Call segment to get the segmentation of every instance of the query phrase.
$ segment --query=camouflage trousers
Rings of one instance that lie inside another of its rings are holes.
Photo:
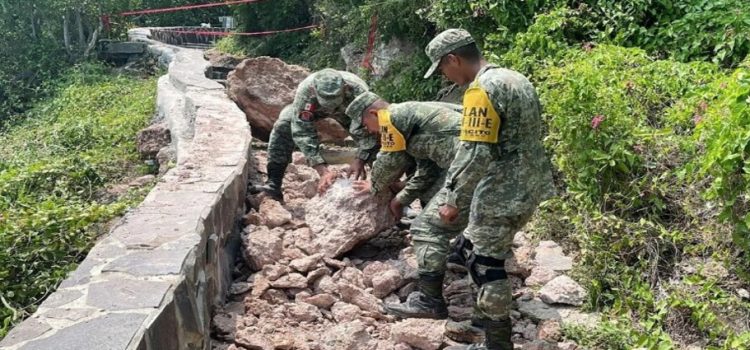
[[[443,189],[436,194],[413,223],[411,233],[420,273],[444,273],[446,269],[446,260],[450,250],[450,240],[462,232],[474,244],[474,254],[504,260],[512,257],[511,245],[514,236],[531,218],[533,211],[528,211],[515,215],[508,212],[507,208],[497,209],[504,204],[497,199],[502,197],[494,190],[498,187],[492,185],[500,181],[499,174],[489,173],[479,183],[472,196],[470,208],[459,208],[459,217],[454,223],[446,224],[440,219],[438,210],[446,201],[447,190]],[[512,300],[512,286],[509,278],[487,282],[481,286],[478,293],[474,313],[474,318],[498,321],[509,319]],[[459,199],[457,203],[467,203],[468,201]],[[485,265],[478,269],[488,269]]]
[[[470,210],[468,226],[463,235],[473,243],[473,254],[480,256],[484,256],[502,260],[510,259],[513,254],[511,249],[514,235],[525,226],[532,216],[537,203],[530,199],[522,203],[503,201],[503,198],[509,198],[508,194],[503,192],[504,186],[497,186],[507,175],[507,170],[501,163],[493,162],[490,166],[490,171],[480,180],[473,194]],[[508,279],[502,279],[483,284],[478,293],[474,313],[474,317],[496,321],[505,320],[509,318],[512,301],[512,282]],[[479,266],[480,270],[487,267]]]
[[[272,129],[270,136],[267,150],[268,154],[268,162],[285,165],[291,163],[292,159],[292,154],[295,148],[295,144],[292,137],[291,125],[293,120],[296,116],[291,105],[289,105],[282,109],[279,116]]]

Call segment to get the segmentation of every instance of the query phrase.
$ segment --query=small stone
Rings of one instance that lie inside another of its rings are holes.
[[[321,346],[323,350],[362,350],[367,348],[372,339],[370,335],[366,330],[365,324],[360,321],[356,320],[355,321],[341,324],[327,330],[321,337]]]
[[[360,314],[361,309],[355,305],[343,302],[335,302],[331,308],[331,312],[335,320],[340,323],[349,322],[354,320],[358,318]]]
[[[538,339],[547,341],[552,342],[557,342],[563,339],[562,332],[560,322],[557,320],[546,320],[539,323],[538,330],[536,337]]]
[[[291,271],[289,268],[283,265],[277,264],[272,265],[268,265],[264,266],[261,272],[264,277],[269,281],[274,281],[287,274]]]
[[[290,262],[289,266],[294,269],[301,273],[305,273],[313,269],[321,260],[323,256],[322,254],[315,254],[306,257],[293,260]]]
[[[740,288],[740,289],[737,290],[737,293],[740,298],[746,300],[750,300],[750,292],[748,292],[748,290]]]
[[[532,251],[531,247],[526,246],[515,249],[513,256],[505,261],[505,268],[508,273],[514,275],[520,276],[524,278],[529,277],[532,271],[533,267],[533,260],[531,259]]]
[[[268,198],[264,198],[260,205],[259,212],[260,216],[264,219],[262,223],[272,229],[283,225],[291,221],[292,215],[278,201]]]
[[[243,254],[246,260],[255,271],[260,270],[266,265],[270,265],[275,263],[281,259],[283,251],[283,242],[282,237],[284,230],[279,228],[271,230],[263,226],[257,226],[252,229],[250,233],[242,235],[243,247]]]
[[[338,295],[339,291],[338,285],[334,282],[331,276],[323,276],[316,281],[313,286],[316,293],[327,293],[333,295]]]
[[[256,331],[255,331],[250,328],[246,328],[237,331],[235,338],[235,343],[245,349],[264,350],[274,350],[274,346],[270,339]]]
[[[373,295],[366,292],[360,288],[344,282],[339,282],[337,285],[342,300],[358,306],[363,310],[378,313],[383,313],[382,305],[382,301]]]
[[[299,322],[312,322],[321,318],[322,318],[322,315],[316,306],[302,302],[292,304],[292,305],[287,308],[287,316],[291,317]]]
[[[540,298],[545,302],[549,304],[564,304],[578,306],[582,305],[587,295],[586,290],[568,276],[563,275],[555,278],[544,286],[540,291]]]
[[[279,305],[287,303],[289,299],[286,294],[282,291],[277,289],[268,289],[261,297],[261,299],[267,301],[272,304]]]
[[[235,282],[230,286],[229,290],[229,294],[232,295],[239,295],[247,292],[251,289],[253,285],[251,283],[245,282]]]
[[[534,260],[537,266],[542,266],[557,272],[564,272],[572,269],[573,263],[572,258],[565,256],[562,248],[556,243],[552,241],[541,241],[534,252]]]
[[[396,304],[401,302],[399,297],[395,294],[391,294],[389,295],[383,299],[384,304]]]
[[[555,319],[561,319],[562,317],[558,311],[554,308],[548,305],[542,301],[537,299],[527,301],[517,301],[519,312],[524,316],[530,318],[536,322],[544,320]]]
[[[391,328],[391,340],[396,343],[405,343],[416,348],[426,350],[438,350],[444,341],[444,331],[445,321],[425,319],[407,319],[394,324]]]
[[[302,289],[307,287],[307,278],[301,274],[295,273],[291,273],[278,279],[274,281],[271,281],[271,286],[275,288],[287,289],[292,288],[298,288]]]
[[[312,296],[304,296],[300,297],[298,293],[297,298],[300,301],[314,305],[322,309],[328,309],[338,300],[333,296],[326,293],[323,293]]]
[[[364,275],[367,276],[365,281],[368,285],[373,287],[373,293],[376,297],[380,298],[384,297],[399,288],[403,280],[400,271],[395,267],[391,265],[377,262],[367,266],[364,271]]]
[[[544,266],[539,266],[534,268],[524,282],[526,286],[533,287],[543,286],[544,285],[558,276],[557,272]]]
[[[330,277],[331,273],[330,269],[326,267],[322,267],[309,272],[307,276],[308,284],[309,285],[314,285],[318,279],[324,276],[326,276]]]
[[[363,273],[359,269],[352,267],[348,267],[348,266],[338,272],[334,276],[334,278],[338,277],[344,280],[357,287],[362,289],[366,288],[365,283],[365,279]]]
[[[324,261],[325,264],[338,270],[343,269],[347,266],[346,265],[343,261],[335,259],[328,257],[324,257],[323,261]]]

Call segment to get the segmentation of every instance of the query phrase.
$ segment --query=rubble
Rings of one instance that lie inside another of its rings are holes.
[[[284,204],[260,198],[248,198],[248,202],[257,204],[257,221],[244,228],[242,237],[245,274],[232,282],[228,305],[218,309],[212,320],[212,330],[216,349],[274,349],[341,350],[354,349],[377,350],[436,350],[461,342],[481,341],[484,333],[460,334],[446,329],[446,320],[410,319],[398,320],[384,313],[383,304],[401,302],[416,289],[417,259],[409,244],[407,232],[392,228],[386,200],[374,198],[353,198],[347,181],[340,180],[326,196],[309,199],[300,193],[300,184],[309,181],[317,182],[317,174],[305,165],[296,164],[288,170]],[[514,341],[523,349],[555,349],[558,343],[575,350],[575,343],[564,342],[560,327],[566,324],[589,325],[596,317],[560,303],[576,304],[582,294],[563,273],[570,259],[552,242],[543,242],[536,246],[526,235],[516,235],[514,242],[515,258],[508,260],[509,277],[514,285],[514,298],[518,308],[511,311]],[[452,320],[470,322],[478,288],[463,269],[447,272],[444,284],[444,294]],[[551,281],[538,285],[533,283],[535,274],[552,271]],[[540,256],[550,252],[554,257]]]

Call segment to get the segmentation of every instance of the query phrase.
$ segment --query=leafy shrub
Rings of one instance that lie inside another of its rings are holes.
[[[658,166],[669,164],[664,157],[669,157],[672,152],[658,153],[665,148],[654,147],[662,144],[669,151],[671,140],[665,140],[663,113],[672,103],[689,89],[708,83],[716,75],[716,68],[704,63],[684,64],[669,62],[653,62],[642,50],[603,45],[591,50],[572,50],[566,60],[567,64],[543,70],[540,74],[544,79],[541,89],[549,132],[546,145],[554,152],[554,161],[565,176],[567,189],[572,194],[584,200],[590,207],[634,217],[642,217],[641,211],[651,211],[658,215],[665,205],[661,189],[653,187],[655,180],[662,181]]]
[[[146,125],[154,110],[155,84],[153,79],[144,80],[122,76],[112,76],[103,66],[86,64],[66,74],[55,97],[37,104],[26,116],[11,124],[0,137],[0,248],[0,306],[0,337],[12,323],[32,312],[36,304],[54,288],[86,253],[109,220],[118,215],[138,200],[139,193],[128,194],[113,202],[100,194],[106,185],[117,181],[125,176],[138,174],[135,133]]]

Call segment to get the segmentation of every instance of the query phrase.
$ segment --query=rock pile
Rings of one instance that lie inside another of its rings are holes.
[[[385,199],[365,197],[353,198],[347,181],[340,181],[325,197],[315,197],[316,172],[303,165],[298,154],[285,177],[285,205],[261,198],[248,198],[253,209],[244,220],[248,224],[243,233],[244,266],[239,266],[237,279],[231,289],[230,302],[217,310],[212,322],[214,349],[240,349],[401,350],[418,349],[435,350],[458,343],[444,335],[445,320],[406,319],[397,320],[383,313],[383,304],[401,302],[415,287],[417,261],[409,242],[408,232],[393,228]],[[585,291],[563,272],[569,270],[571,260],[552,242],[533,243],[522,233],[515,238],[516,259],[507,262],[514,282],[517,307],[512,313],[516,346],[523,349],[576,349],[575,344],[564,342],[560,326],[568,322],[586,323],[591,317],[576,310],[585,298]],[[461,268],[455,268],[446,276],[444,292],[452,320],[470,320],[476,288]],[[533,287],[526,282],[533,276],[542,274],[537,270],[551,271],[550,275],[537,278]],[[263,152],[258,152],[256,161],[261,167],[265,161]]]

